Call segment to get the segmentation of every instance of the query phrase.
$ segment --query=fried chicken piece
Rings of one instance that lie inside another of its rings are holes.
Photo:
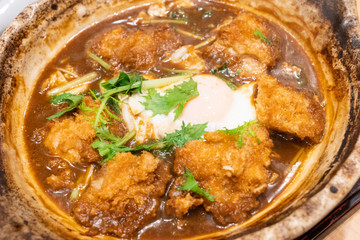
[[[74,187],[75,183],[75,176],[71,170],[70,164],[61,159],[57,158],[50,160],[47,164],[47,169],[51,169],[52,175],[46,178],[46,182],[50,187],[50,188],[54,190],[67,189],[65,188],[70,189]]]
[[[62,120],[55,120],[48,125],[49,129],[44,140],[44,145],[54,154],[72,163],[81,162],[94,162],[102,159],[98,153],[91,145],[95,140],[96,136],[96,132],[89,120],[95,118],[95,112],[85,112],[81,111],[73,117],[69,117]],[[111,129],[116,136],[121,137],[123,136],[126,130],[124,124],[120,121],[116,121],[108,127]],[[89,108],[99,107],[100,102],[92,100],[92,98],[87,96],[83,100],[86,106]]]
[[[202,203],[193,199],[193,198],[202,200],[206,211],[213,213],[214,217],[219,223],[224,224],[232,222],[240,222],[244,220],[249,216],[248,212],[258,206],[257,196],[263,192],[267,186],[269,174],[267,168],[270,164],[270,155],[273,144],[265,127],[257,124],[252,124],[251,129],[255,132],[256,137],[251,136],[248,131],[243,134],[243,140],[246,144],[241,147],[237,146],[237,139],[225,133],[213,132],[205,134],[205,141],[201,140],[190,141],[183,147],[177,150],[175,154],[174,171],[178,177],[170,192],[170,197],[166,204],[166,209],[168,213],[175,213],[176,217],[180,217],[193,207]],[[177,190],[179,186],[184,181],[182,176],[185,166],[192,172],[200,187],[204,189],[208,189],[210,194],[215,196],[215,200],[212,202],[201,196],[191,192],[192,199],[188,196],[189,192],[181,192]]]
[[[174,184],[168,194],[169,199],[166,203],[166,210],[167,214],[173,215],[179,218],[180,218],[187,213],[191,209],[203,204],[204,200],[201,198],[197,198],[192,196],[189,192],[185,191],[180,191],[176,189],[185,183],[185,179],[181,178],[177,178],[174,183]]]
[[[245,78],[252,77],[265,71],[269,67],[273,66],[279,55],[279,49],[275,42],[278,37],[271,32],[268,24],[265,20],[250,13],[241,13],[230,23],[225,25],[218,30],[216,41],[212,44],[204,49],[204,56],[209,59],[211,68],[215,69],[227,62],[230,70],[234,73],[241,69],[241,70],[238,76]],[[254,35],[255,29],[259,30],[259,31],[270,39],[272,43],[265,42],[258,37]]]
[[[127,71],[135,71],[133,70],[143,71],[148,70],[156,65],[156,62],[167,52],[171,52],[181,46],[181,41],[178,33],[167,25],[160,24],[155,27],[148,27],[145,29],[140,29],[135,32],[122,27],[118,27],[109,32],[105,33],[95,40],[95,43],[90,43],[90,50],[104,58],[104,60],[108,61],[116,68]]]
[[[155,216],[161,201],[160,197],[164,195],[167,183],[171,180],[170,169],[168,165],[148,152],[143,152],[140,156],[136,156],[129,153],[117,153],[114,160],[104,164],[100,171],[96,173],[93,180],[90,185],[81,196],[79,200],[74,204],[73,213],[76,219],[85,226],[90,228],[89,234],[109,234],[113,233],[120,237],[129,237],[133,233],[144,223],[149,219]]]
[[[44,145],[53,153],[66,160],[72,163],[79,162],[92,162],[100,160],[100,156],[97,152],[91,145],[94,140],[96,136],[96,132],[91,123],[82,115],[76,114],[75,118],[67,118],[61,121],[57,120],[51,123],[50,129],[46,136],[44,141]]]
[[[280,84],[275,77],[264,74],[258,80],[257,94],[255,98],[255,106],[258,120],[268,128],[270,129],[295,135],[301,139],[308,139],[315,143],[320,142],[325,128],[325,116],[324,109],[311,93],[304,91],[296,91]]]
[[[49,177],[47,178],[46,179],[47,184],[49,184],[51,189],[56,190],[67,188],[69,189],[74,187],[74,180],[72,176],[72,173],[70,169],[65,169],[67,170],[63,170],[60,174],[57,175],[53,174]]]

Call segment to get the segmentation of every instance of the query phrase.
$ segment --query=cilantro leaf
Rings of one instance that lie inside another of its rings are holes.
[[[95,100],[97,100],[100,95],[100,92],[98,90],[90,89],[89,90],[89,95]]]
[[[183,175],[183,176],[186,180],[186,182],[178,188],[178,190],[185,191],[190,191],[198,194],[205,197],[206,198],[210,201],[214,201],[215,197],[214,195],[210,195],[209,192],[209,190],[205,190],[200,187],[199,186],[192,173],[187,167],[185,167],[185,171]]]
[[[190,99],[199,95],[197,88],[197,84],[191,77],[190,80],[179,85],[171,89],[166,90],[165,96],[161,96],[155,89],[149,89],[148,95],[143,97],[147,100],[142,103],[145,107],[146,110],[150,110],[153,112],[153,116],[160,114],[168,114],[172,109],[176,108],[174,112],[175,114],[175,119],[177,119],[182,112],[185,104]]]
[[[109,143],[102,140],[96,140],[96,141],[92,143],[92,147],[98,150],[100,156],[105,157],[103,160],[103,164],[104,163],[114,158],[116,154],[116,153],[120,152],[120,148],[118,147],[114,144]]]
[[[199,139],[205,134],[207,133],[205,130],[207,126],[207,123],[201,124],[193,124],[195,125],[187,124],[186,126],[184,122],[182,122],[182,127],[180,130],[176,130],[174,133],[166,134],[162,141],[167,143],[167,145],[180,147],[184,146],[187,142],[194,140]]]
[[[243,135],[246,133],[251,136],[253,137],[257,137],[256,134],[251,127],[253,125],[259,125],[258,121],[255,119],[256,120],[249,121],[244,123],[244,124],[233,129],[229,129],[225,128],[225,130],[218,130],[218,132],[224,133],[228,134],[233,137],[237,136],[237,144],[240,148],[241,147],[245,145],[245,143],[243,139]],[[260,144],[262,143],[257,138],[257,142]]]
[[[128,74],[124,72],[120,72],[119,76],[117,78],[113,78],[101,84],[106,90],[110,90],[119,87],[124,86],[128,86],[128,89],[123,93],[127,94],[130,93],[130,94],[134,93],[138,91],[141,93],[142,83],[143,80],[145,80],[142,75],[136,72],[130,73]],[[133,85],[138,82],[140,82],[140,83],[139,87],[133,88]]]
[[[144,150],[149,151],[157,149],[168,149],[175,146],[180,147],[184,146],[188,141],[199,139],[206,133],[205,128],[207,127],[207,123],[201,124],[193,124],[195,125],[187,124],[187,125],[183,122],[181,130],[177,130],[173,133],[168,134],[162,139],[155,142],[151,144],[146,144],[140,145],[133,147],[128,147],[123,145],[132,138],[136,133],[129,134],[129,133],[122,138],[117,137],[109,131],[108,127],[102,125],[94,128],[97,130],[97,136],[101,139],[96,141],[92,144],[93,148],[97,149],[99,153],[102,157],[105,157],[103,161],[104,162],[114,158],[117,152],[134,152]]]
[[[128,152],[128,147],[124,146],[127,142],[135,136],[135,132],[133,131],[129,132],[122,138],[117,137],[112,133],[110,131],[107,126],[97,126],[99,127],[95,127],[98,136],[100,140],[96,140],[96,141],[92,143],[92,147],[98,150],[100,156],[105,157],[102,162],[107,162],[115,157],[116,153],[121,152]],[[110,142],[103,141],[106,140]]]
[[[49,101],[54,105],[56,105],[62,103],[69,102],[70,104],[66,109],[66,110],[58,112],[55,114],[46,118],[49,120],[59,117],[68,112],[74,109],[81,103],[83,98],[84,98],[84,95],[76,95],[69,93],[63,93],[63,94],[52,96],[52,99]]]
[[[254,32],[254,36],[260,38],[262,41],[268,43],[266,44],[271,44],[272,42],[270,39],[265,36],[262,32],[255,28]]]
[[[117,144],[111,143],[101,140],[96,140],[92,145],[93,148],[97,149],[100,155],[100,156],[105,157],[102,162],[104,163],[108,161],[113,159],[115,157],[116,153],[127,152],[134,152],[142,150],[146,150],[149,151],[155,149],[157,149],[160,145],[164,147],[164,143],[158,142],[153,144],[145,145],[141,145],[134,147],[128,147],[123,145],[119,146],[116,146],[120,144]]]
[[[207,126],[207,123],[201,124],[195,124],[193,125],[189,124],[185,125],[184,121],[182,124],[182,128],[179,130],[177,130],[173,133],[167,133],[165,137],[157,142],[147,145],[140,145],[138,146],[133,150],[130,151],[146,150],[151,151],[149,150],[160,149],[168,149],[175,146],[180,147],[184,146],[187,142],[194,140],[201,139],[203,135],[207,133],[205,130]]]
[[[100,139],[105,140],[111,141],[111,142],[115,143],[122,139],[122,138],[117,137],[109,130],[108,126],[103,125],[99,125],[101,126],[94,127],[97,133],[97,135]]]
[[[111,79],[101,84],[101,86],[107,90],[107,91],[98,97],[97,99],[101,101],[101,104],[96,114],[95,123],[95,127],[97,127],[105,111],[114,118],[114,115],[107,109],[107,105],[112,110],[120,114],[120,109],[117,103],[119,100],[112,96],[112,95],[120,93],[130,94],[134,93],[138,91],[141,93],[142,85],[142,81],[145,80],[142,75],[136,72],[130,73],[128,74],[124,72],[120,72],[119,77]],[[114,92],[114,89],[120,88],[118,87],[123,87],[124,89]]]
[[[119,101],[121,101],[113,97],[110,97],[107,101],[107,105],[108,105],[110,109],[117,113],[119,115],[121,114],[121,110],[118,104]]]
[[[101,123],[103,125],[105,125],[110,124],[112,119],[119,120],[120,120],[120,118],[106,108],[105,104],[100,112],[100,108],[102,105],[99,107],[90,107],[85,104],[85,102],[82,102],[79,107],[82,112],[83,112],[87,115],[91,113],[96,115],[96,119],[89,118],[85,117],[86,119],[92,123],[93,123],[94,127],[96,127],[100,125],[98,123]],[[96,120],[97,120],[97,124],[95,124]],[[110,108],[111,110],[111,106],[109,106]],[[111,98],[108,100],[109,101]]]

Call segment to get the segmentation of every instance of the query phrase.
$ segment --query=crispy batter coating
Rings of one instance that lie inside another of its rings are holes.
[[[164,195],[167,183],[171,180],[169,166],[159,159],[147,152],[143,152],[141,156],[136,156],[129,153],[118,153],[114,161],[110,161],[103,165],[102,169],[96,174],[90,186],[85,191],[80,198],[74,205],[73,210],[73,214],[78,221],[85,226],[90,228],[89,234],[108,234],[113,233],[121,237],[128,237],[142,225],[147,220],[155,216],[161,201],[160,197]]]
[[[113,66],[122,70],[130,71],[139,70],[137,71],[147,70],[155,66],[156,62],[167,52],[171,52],[181,46],[181,41],[177,32],[176,32],[167,25],[160,24],[155,27],[148,27],[144,29],[137,30],[136,32],[120,27],[118,27],[100,36],[100,40],[95,40],[95,44],[91,44],[90,50],[101,56],[106,60],[110,62]]]
[[[203,204],[204,200],[201,198],[197,198],[193,196],[187,191],[180,191],[176,189],[186,182],[184,178],[178,177],[175,181],[168,194],[169,200],[167,200],[166,205],[166,210],[167,214],[173,215],[179,218],[180,218],[187,213],[191,209]]]
[[[95,128],[92,128],[92,124],[82,115],[76,114],[75,118],[67,118],[61,121],[56,120],[52,123],[49,131],[44,140],[44,145],[54,154],[68,161],[73,163],[78,162],[92,162],[100,160],[100,156],[97,152],[91,145],[94,140],[96,136]]]
[[[255,99],[256,112],[258,120],[270,129],[295,135],[301,139],[308,139],[315,143],[320,142],[325,128],[325,115],[324,110],[318,101],[316,101],[313,95],[305,91],[301,92],[291,89],[280,84],[275,78],[265,74],[258,78],[258,82],[257,95]]]
[[[75,185],[75,176],[71,170],[70,164],[60,158],[56,158],[51,160],[47,163],[47,169],[51,169],[52,175],[46,178],[46,182],[50,187],[51,189],[56,190],[65,189],[65,188],[69,189],[74,187]]]
[[[218,30],[216,41],[204,50],[204,56],[209,59],[211,68],[217,68],[227,61],[230,70],[234,73],[241,69],[239,76],[242,77],[251,77],[257,74],[264,72],[268,66],[273,66],[279,54],[278,46],[275,44],[277,36],[273,35],[269,29],[269,26],[266,20],[260,18],[250,13],[241,13],[230,23],[225,25]],[[255,29],[259,30],[266,36],[273,41],[270,45],[254,35]]]
[[[243,138],[245,145],[241,147],[237,146],[237,139],[227,134],[215,132],[204,134],[205,141],[200,140],[190,141],[183,147],[177,150],[174,165],[174,172],[179,176],[170,191],[169,198],[166,204],[166,209],[168,213],[172,213],[180,217],[193,207],[202,203],[193,199],[202,199],[206,211],[212,212],[215,218],[219,223],[224,224],[232,222],[240,222],[244,220],[249,216],[248,212],[259,204],[255,198],[264,191],[267,186],[269,173],[267,168],[270,164],[270,155],[273,144],[265,127],[255,124],[250,127],[256,133],[256,137],[252,137],[248,133],[244,133]],[[184,181],[182,176],[185,166],[192,172],[200,187],[204,189],[209,189],[211,195],[215,195],[215,201],[211,202],[205,198],[191,192],[192,197],[189,197],[189,192],[181,192],[177,189]]]
[[[93,112],[85,113],[81,111],[73,117],[66,118],[62,120],[55,120],[48,125],[49,130],[44,139],[44,144],[50,151],[52,153],[72,163],[79,162],[94,162],[102,159],[98,153],[91,145],[95,140],[96,136],[96,132],[89,119],[95,119],[95,113]],[[109,126],[109,127],[117,137],[122,137],[127,129],[121,121],[116,121]],[[98,107],[100,103],[87,96],[83,100],[87,106],[91,108]]]

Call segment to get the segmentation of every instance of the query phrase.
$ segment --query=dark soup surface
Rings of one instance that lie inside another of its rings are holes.
[[[29,104],[24,131],[32,168],[43,191],[62,209],[88,230],[88,235],[102,234],[127,238],[154,239],[175,239],[215,232],[243,222],[267,206],[286,186],[293,166],[300,160],[299,155],[321,141],[325,125],[324,108],[321,104],[321,90],[311,63],[295,39],[277,25],[253,13],[223,5],[201,1],[183,6],[154,6],[132,9],[92,26],[75,36],[44,69]]]

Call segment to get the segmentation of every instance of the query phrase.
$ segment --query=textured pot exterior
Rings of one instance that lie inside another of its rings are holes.
[[[245,223],[215,234],[196,237],[207,239],[211,238],[248,239],[290,239],[300,235],[312,227],[339,203],[360,177],[360,142],[358,138],[360,127],[360,65],[358,61],[360,54],[359,24],[355,0],[332,1],[280,0],[267,1],[233,0],[228,3],[257,13],[282,26],[298,39],[306,49],[319,73],[319,77],[323,87],[323,94],[328,102],[327,113],[327,133],[323,144],[313,151],[301,170],[302,174],[294,177],[294,182],[284,194],[280,197],[261,214],[255,216]],[[72,0],[42,0],[26,8],[3,34],[0,40],[0,109],[1,122],[0,197],[0,231],[5,239],[66,239],[89,238],[83,235],[86,230],[78,226],[54,205],[48,202],[41,190],[32,177],[33,175],[28,165],[23,136],[24,113],[34,85],[43,67],[64,45],[74,35],[93,23],[122,11],[134,5],[146,5],[150,3],[140,1]],[[161,0],[153,0],[153,4],[163,4]],[[109,239],[113,237],[97,237],[101,239]]]

